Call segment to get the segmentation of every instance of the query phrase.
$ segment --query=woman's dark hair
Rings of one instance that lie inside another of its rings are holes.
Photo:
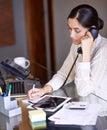
[[[71,11],[68,17],[68,19],[71,18],[76,18],[83,27],[90,28],[93,26],[94,26],[99,30],[103,28],[104,24],[103,20],[99,18],[98,14],[96,10],[96,9],[91,6],[86,4],[81,4],[83,5],[80,5],[76,7],[72,10]]]

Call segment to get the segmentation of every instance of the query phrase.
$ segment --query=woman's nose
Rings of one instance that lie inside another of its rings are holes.
[[[70,31],[70,37],[73,38],[75,37],[75,33],[72,29],[72,31]]]

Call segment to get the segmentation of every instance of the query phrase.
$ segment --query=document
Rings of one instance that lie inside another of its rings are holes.
[[[25,99],[23,99],[22,102],[29,105],[29,104],[33,104],[39,101],[41,99],[39,98],[35,100],[31,100],[28,98]]]
[[[100,110],[100,108],[99,104],[89,104],[87,108],[85,109],[70,109],[64,106],[64,107],[60,109],[60,110],[48,118],[50,120],[55,122],[55,124],[64,124],[68,125],[66,124],[71,125],[84,125],[82,126],[87,125],[95,125],[96,123],[97,118],[99,110]]]

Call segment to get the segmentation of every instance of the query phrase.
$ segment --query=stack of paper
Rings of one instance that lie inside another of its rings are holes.
[[[96,123],[97,118],[99,110],[100,110],[100,108],[99,104],[89,104],[87,108],[85,109],[80,109],[82,110],[78,109],[70,109],[64,106],[64,107],[57,112],[51,116],[50,115],[49,120],[54,121],[56,125],[57,124],[61,124],[76,125],[83,125],[81,126],[86,125],[95,125]]]
[[[46,128],[46,113],[42,110],[32,110],[28,111],[28,112],[31,126],[33,130],[36,129]]]

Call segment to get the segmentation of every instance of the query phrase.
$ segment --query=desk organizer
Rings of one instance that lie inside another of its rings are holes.
[[[22,115],[12,116],[14,117],[8,117],[1,113],[0,116],[0,130],[14,130],[15,127],[15,129],[20,127],[19,126],[19,125],[22,121]]]
[[[0,112],[5,115],[9,117],[12,117],[18,115],[22,113],[21,109],[22,108],[18,106],[17,101],[15,98],[8,96],[4,97],[0,96]]]

